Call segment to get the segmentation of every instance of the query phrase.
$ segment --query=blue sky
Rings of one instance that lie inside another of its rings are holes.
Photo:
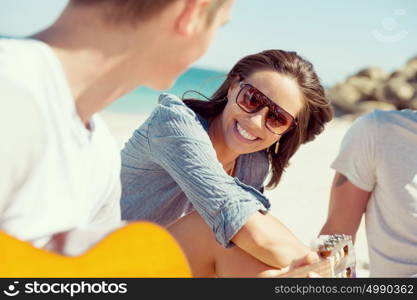
[[[232,67],[235,62],[245,55],[272,48],[276,48],[295,51],[311,61],[325,84],[330,85],[354,73],[359,69],[371,65],[379,66],[388,71],[400,67],[411,57],[417,55],[417,0],[411,0],[257,0],[236,0],[231,22],[219,31],[213,44],[205,56],[195,63],[196,66],[220,70],[226,70]],[[2,0],[0,14],[0,34],[24,36],[37,31],[50,24],[55,19],[67,2],[66,0]]]

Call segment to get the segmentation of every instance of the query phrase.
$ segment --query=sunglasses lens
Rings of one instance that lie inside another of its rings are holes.
[[[280,112],[276,113],[269,112],[266,121],[267,127],[275,133],[281,134],[287,130],[290,127],[291,123],[291,119],[283,113]]]
[[[241,90],[241,94],[238,98],[238,104],[248,112],[253,112],[257,111],[262,104],[262,102],[257,92],[254,88],[247,86]]]

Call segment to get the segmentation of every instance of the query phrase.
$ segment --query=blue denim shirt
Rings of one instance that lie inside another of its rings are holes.
[[[230,240],[240,229],[251,215],[257,211],[266,212],[271,207],[268,199],[260,192],[269,170],[269,162],[265,151],[242,155],[238,158],[234,177],[229,176],[224,170],[217,157],[208,134],[208,121],[198,115],[174,95],[162,94],[159,99],[159,104],[147,120],[134,133],[122,151],[122,170],[121,174],[122,188],[122,198],[121,202],[122,216],[123,220],[148,220],[163,225],[167,225],[194,209],[202,216],[213,231],[218,242],[225,247],[234,245]]]

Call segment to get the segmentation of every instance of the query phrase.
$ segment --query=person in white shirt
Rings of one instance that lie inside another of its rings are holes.
[[[331,190],[331,195],[328,218],[322,229],[321,234],[343,233],[355,236],[364,214],[370,262],[370,277],[408,277],[417,275],[417,132],[417,110],[387,111],[376,110],[356,120],[344,138],[338,155],[332,165],[336,172]]]
[[[2,108],[0,112],[0,163],[2,174],[0,185],[0,230],[36,246],[70,255],[80,254],[110,230],[122,225],[120,214],[120,160],[118,150],[107,128],[97,113],[116,99],[137,87],[143,85],[159,90],[168,89],[182,72],[206,51],[217,29],[228,21],[234,0],[122,0],[100,0],[70,0],[60,17],[52,26],[31,37],[23,39],[0,39],[0,91]],[[316,259],[307,255],[305,261],[301,259],[301,264]]]
[[[120,225],[120,154],[112,136],[97,112],[124,94],[142,85],[161,90],[169,88],[177,77],[193,62],[205,52],[216,30],[228,21],[233,0],[172,0],[168,1],[134,0],[124,0],[124,5],[120,7],[120,1],[108,0],[95,1],[71,0],[59,18],[52,26],[33,36],[19,39],[7,38],[0,39],[0,162],[1,169],[0,192],[0,230],[41,248],[51,244],[55,234],[84,228],[99,227],[116,227]]]

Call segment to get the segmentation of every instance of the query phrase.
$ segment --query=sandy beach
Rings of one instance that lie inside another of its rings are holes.
[[[312,142],[301,147],[291,160],[291,164],[278,187],[273,190],[266,190],[265,194],[270,200],[272,204],[271,213],[280,220],[306,244],[310,245],[312,239],[316,237],[325,221],[327,213],[330,187],[335,172],[330,168],[330,164],[337,154],[339,146],[344,134],[351,125],[351,120],[340,118],[336,118],[326,126],[326,130]],[[135,129],[145,120],[147,116],[115,113],[106,111],[101,114],[121,148],[130,137]],[[357,277],[368,277],[368,254],[363,221],[357,236],[355,247],[357,262]]]

